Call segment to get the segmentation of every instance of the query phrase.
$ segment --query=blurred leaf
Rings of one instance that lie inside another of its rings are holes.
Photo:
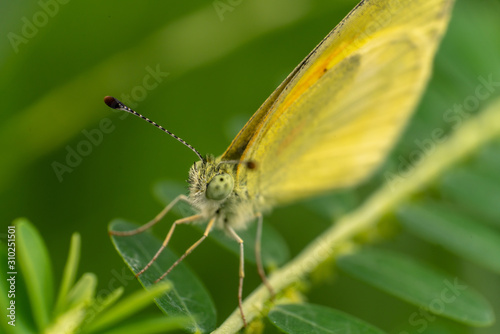
[[[73,285],[74,277],[77,270],[80,245],[80,234],[74,233],[72,237],[70,252],[62,280],[60,292],[60,302],[58,312],[48,306],[42,309],[46,314],[46,325],[37,324],[39,328],[36,332],[48,334],[71,333],[88,333],[114,325],[145,307],[157,296],[162,295],[167,287],[167,283],[157,284],[149,290],[143,290],[130,296],[112,308],[108,308],[122,295],[124,289],[121,287],[107,294],[105,298],[98,300],[94,297],[98,278],[92,273],[86,273]],[[9,298],[15,301],[15,327],[8,324],[9,318],[0,326],[4,327],[6,333],[33,333],[29,321],[36,318],[40,312],[39,305],[54,297],[47,293],[54,292],[45,287],[50,276],[50,264],[47,251],[44,243],[37,231],[26,219],[17,219],[14,227],[9,227],[9,234],[15,238],[7,238],[12,244],[7,245],[13,249],[16,245],[18,253],[18,262],[21,269],[19,274],[10,274],[15,276],[15,296],[10,298],[8,290],[9,284],[0,284],[0,305],[10,312],[7,306],[10,302]],[[177,328],[180,320],[165,322],[161,320],[149,319],[151,323],[149,331],[156,332],[162,328]],[[7,263],[6,248],[0,248],[0,257]],[[0,278],[4,281],[8,282],[4,272],[0,272]],[[14,264],[8,263],[14,267],[8,268],[14,273],[17,269]],[[23,290],[28,290],[30,300],[23,294]],[[139,324],[127,323],[138,328]],[[27,278],[26,285],[23,278]],[[28,314],[31,307],[32,314]]]
[[[450,277],[426,266],[406,256],[386,251],[368,249],[355,254],[343,256],[338,259],[338,266],[344,271],[355,277],[392,295],[433,313],[446,317],[471,326],[484,326],[491,325],[494,320],[494,313],[488,302],[471,287],[459,281],[457,277]]]
[[[138,291],[122,300],[112,308],[107,311],[100,314],[86,329],[89,332],[98,331],[116,324],[141,310],[150,304],[153,299],[170,290],[170,284],[166,283],[160,283],[147,290]]]
[[[57,300],[55,309],[57,314],[64,311],[66,306],[66,298],[69,290],[74,283],[79,263],[81,242],[80,234],[76,233],[73,233],[70,244],[70,247],[68,256],[64,271],[63,277],[60,285],[59,294]]]
[[[115,303],[123,294],[124,290],[124,287],[119,287],[114,290],[110,293],[103,299],[99,298],[95,298],[93,304],[89,308],[90,312],[87,312],[85,321],[83,327],[86,328],[85,325],[90,326],[95,317]]]
[[[189,325],[189,319],[185,317],[155,317],[155,318],[137,321],[132,324],[128,324],[116,327],[106,331],[106,334],[120,334],[124,333],[129,334],[142,334],[163,333],[177,329],[182,329]]]
[[[277,305],[269,312],[268,317],[271,322],[283,332],[293,334],[313,333],[322,334],[356,334],[360,333],[367,334],[383,334],[384,332],[369,324],[361,320],[342,312],[327,307],[310,304],[289,304],[287,305]]]
[[[402,224],[414,233],[455,253],[484,266],[500,274],[500,234],[493,229],[478,222],[458,211],[453,207],[433,201],[428,200],[417,204],[405,205],[399,208],[397,214]]]
[[[287,245],[283,237],[270,225],[265,223],[265,216],[264,218],[261,243],[262,245],[262,259],[264,267],[272,268],[284,264],[290,257],[290,253]],[[186,187],[183,187],[179,182],[171,181],[165,181],[155,184],[155,194],[165,205],[169,203],[180,194],[186,194]],[[257,225],[256,220],[251,222],[246,230],[237,231],[238,235],[244,240],[244,252],[245,260],[255,264],[255,246]],[[239,244],[229,237],[221,230],[213,229],[209,236],[215,240],[221,245],[235,254],[239,256]],[[196,213],[187,203],[181,201],[174,209],[175,213],[184,217]],[[204,232],[204,227],[197,225],[192,226]]]
[[[500,206],[497,204],[500,203],[500,182],[490,178],[480,175],[476,172],[465,169],[457,169],[446,174],[442,181],[441,188],[445,197],[455,202],[457,206],[464,208],[480,217],[484,217],[493,223],[500,225]]]
[[[500,141],[497,140],[484,147],[480,150],[472,163],[473,169],[481,172],[485,177],[492,178],[496,184],[500,184],[500,173],[497,172],[500,170]]]
[[[34,226],[27,219],[22,218],[15,220],[16,232],[16,240],[18,260],[23,275],[26,279],[25,281],[29,296],[33,315],[37,325],[40,330],[46,327],[50,321],[50,311],[52,310],[53,290],[53,283],[50,258],[44,242],[42,238]]]
[[[158,306],[169,316],[187,316],[191,320],[187,329],[193,333],[197,331],[206,332],[214,329],[216,320],[216,311],[210,296],[202,284],[186,265],[182,262],[163,280],[171,282],[173,288],[155,300]],[[117,250],[133,272],[138,273],[151,260],[161,246],[161,241],[146,231],[137,235],[121,237],[112,236],[112,240]],[[146,288],[153,286],[155,281],[179,258],[166,248],[151,267],[139,277],[139,281]],[[125,231],[136,229],[138,225],[115,219],[110,225],[110,230]]]
[[[325,218],[331,220],[335,220],[347,213],[351,210],[355,210],[356,206],[360,204],[360,200],[358,195],[354,191],[350,190],[342,190],[334,193],[321,196],[310,199],[304,201],[304,205],[315,212],[319,214]]]
[[[97,278],[95,274],[91,273],[84,273],[80,279],[76,283],[69,292],[67,297],[66,306],[69,309],[80,306],[80,305],[89,306],[94,299],[95,292],[97,284]]]
[[[45,334],[53,334],[66,333],[70,334],[72,333],[76,333],[80,331],[80,327],[85,318],[86,306],[83,302],[75,305],[71,308],[57,317],[53,319],[53,322],[42,332]]]
[[[404,326],[397,327],[397,329],[393,329],[390,333],[395,334],[423,334],[421,333],[430,334],[471,334],[470,328],[459,324],[455,322],[452,322],[443,318],[437,318],[435,317],[429,318],[429,314],[424,314],[420,313],[417,317],[413,318],[405,323]],[[415,315],[418,313],[414,313]]]

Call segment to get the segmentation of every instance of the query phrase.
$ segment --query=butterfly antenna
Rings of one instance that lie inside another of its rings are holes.
[[[106,96],[104,99],[105,104],[109,106],[109,107],[113,109],[125,111],[134,115],[148,122],[174,138],[189,148],[199,157],[201,161],[205,162],[205,160],[199,152],[192,146],[179,137],[174,134],[160,125],[146,117],[138,113],[122,103],[122,102],[111,96]]]

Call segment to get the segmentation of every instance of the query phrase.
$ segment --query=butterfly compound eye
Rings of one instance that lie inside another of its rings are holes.
[[[211,181],[207,184],[206,196],[208,199],[217,200],[222,200],[226,198],[231,192],[233,190],[234,184],[233,178],[228,174],[222,173],[213,177]]]

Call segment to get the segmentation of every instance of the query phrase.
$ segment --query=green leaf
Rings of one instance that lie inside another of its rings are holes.
[[[326,334],[330,333],[341,334],[356,334],[360,333],[367,334],[383,334],[384,332],[369,324],[361,320],[337,310],[322,306],[310,304],[289,304],[285,305],[278,305],[273,308],[268,315],[269,320],[277,327],[285,333],[296,334],[309,333]]]
[[[73,233],[70,244],[70,248],[62,279],[56,304],[56,315],[64,311],[66,305],[67,307],[66,299],[68,292],[73,284],[74,284],[79,262],[80,256],[81,239],[79,233]]]
[[[428,200],[417,205],[405,205],[398,209],[397,215],[403,225],[414,233],[455,253],[499,273],[500,273],[500,234],[492,228],[483,225],[465,215],[453,207]]]
[[[264,221],[263,225],[261,245],[262,255],[262,262],[265,267],[272,268],[282,265],[288,261],[290,257],[290,253],[287,245],[283,237],[271,226]],[[172,181],[163,181],[155,185],[155,194],[165,206],[179,195],[186,193],[186,187],[183,187],[180,183]],[[255,246],[257,225],[255,221],[249,223],[247,230],[237,231],[238,235],[244,240],[244,256],[247,261],[255,264]],[[209,236],[222,246],[239,256],[239,244],[225,234],[224,231],[214,229]],[[195,214],[195,212],[187,203],[183,202],[175,206],[173,210],[175,213],[183,217]],[[204,232],[204,227],[197,225],[192,226]]]
[[[500,175],[498,172],[500,169],[500,142],[497,140],[487,145],[486,145],[480,150],[475,158],[471,164],[471,167],[475,170],[480,171],[484,175],[495,180],[495,183],[500,183]]]
[[[216,311],[210,296],[202,284],[186,265],[182,262],[163,280],[171,282],[173,288],[155,300],[157,304],[168,316],[187,316],[191,320],[187,329],[192,332],[200,331],[207,332],[215,328],[216,316]],[[146,231],[137,235],[124,237],[112,236],[112,240],[117,250],[134,273],[140,272],[154,256],[161,245],[161,241]],[[166,248],[151,267],[138,278],[141,283],[146,288],[154,285],[155,281],[179,258]],[[133,230],[139,226],[120,220],[115,220],[110,225],[110,230],[123,231]]]
[[[484,175],[480,175],[476,172],[463,168],[448,172],[443,178],[441,188],[445,197],[455,202],[457,206],[463,208],[479,217],[483,217],[495,224],[500,225],[500,206],[497,204],[500,203],[500,182]]]
[[[21,218],[15,221],[17,233],[16,237],[18,260],[22,273],[25,278],[25,282],[29,297],[33,315],[38,328],[41,332],[50,323],[50,311],[52,310],[53,288],[53,281],[51,268],[51,264],[48,251],[41,236],[34,226],[27,219]]]
[[[390,333],[395,334],[471,334],[471,329],[469,327],[440,318],[424,313],[418,313],[414,312],[403,326],[398,326],[392,329]]]
[[[91,273],[84,273],[82,276],[72,288],[69,292],[66,299],[66,308],[69,309],[82,305],[89,306],[93,302],[96,288],[97,284],[97,278],[95,274]]]
[[[122,286],[114,290],[110,293],[103,299],[99,298],[94,299],[93,304],[89,308],[90,311],[86,313],[85,324],[91,324],[94,318],[103,311],[112,305],[122,296],[124,291],[124,287]]]
[[[370,249],[355,254],[343,256],[338,259],[338,265],[342,270],[363,281],[399,298],[433,313],[472,326],[486,326],[492,324],[494,320],[493,310],[487,301],[471,287],[459,281],[458,277],[451,277],[439,272],[403,255],[385,251]]]
[[[120,334],[124,333],[131,334],[142,334],[163,333],[169,331],[184,328],[189,324],[189,319],[185,317],[155,317],[155,318],[138,321],[130,324],[126,324],[121,326],[115,327],[107,331],[106,330],[106,334]]]
[[[81,303],[74,306],[58,316],[58,317],[54,319],[53,323],[51,323],[49,327],[45,329],[44,334],[74,333],[79,333],[80,328],[85,319],[86,307],[87,306]]]
[[[151,289],[147,290],[138,291],[129,296],[107,311],[100,314],[86,329],[90,332],[98,331],[111,326],[125,319],[138,312],[151,303],[153,299],[161,295],[170,289],[170,284],[166,283],[159,283],[152,287]]]

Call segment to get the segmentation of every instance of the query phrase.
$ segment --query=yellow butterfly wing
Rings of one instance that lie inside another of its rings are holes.
[[[249,196],[259,196],[269,205],[289,202],[332,189],[353,185],[368,177],[383,160],[401,132],[418,101],[430,75],[433,58],[440,40],[448,23],[453,0],[392,1],[388,0],[367,0],[361,2],[306,58],[277,89],[240,132],[222,158],[256,161],[258,167],[254,170],[238,169],[238,181],[246,182]]]

